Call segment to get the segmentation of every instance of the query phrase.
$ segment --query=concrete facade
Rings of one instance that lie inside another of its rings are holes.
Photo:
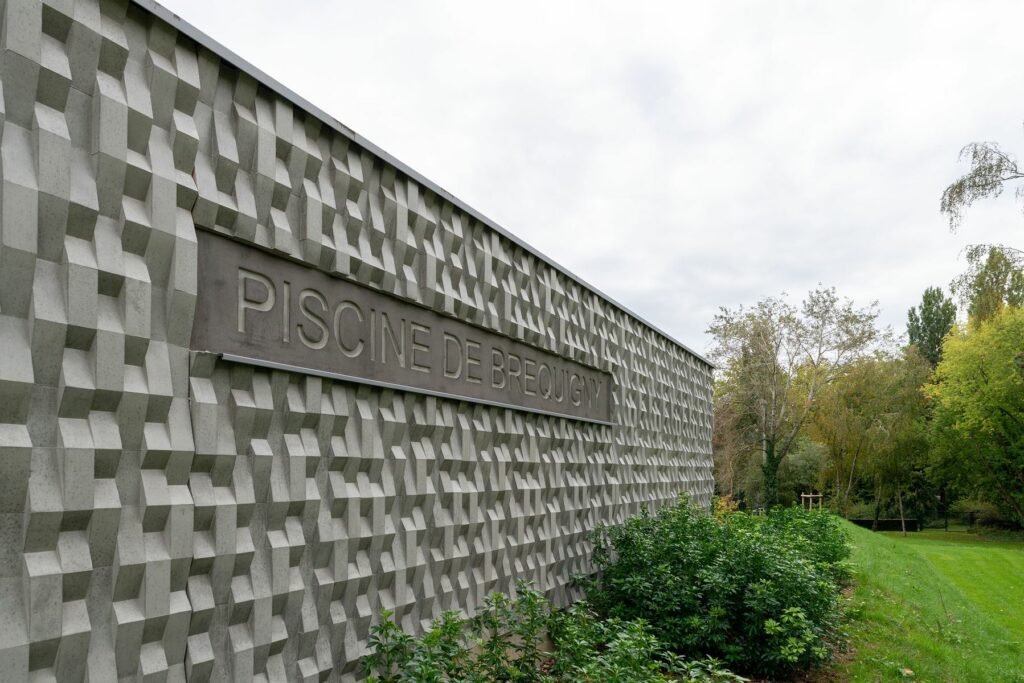
[[[121,0],[0,0],[0,127],[0,680],[356,680],[368,630],[381,608],[394,609],[406,629],[417,631],[444,609],[471,610],[490,590],[508,591],[517,577],[532,579],[559,604],[571,599],[570,577],[588,569],[587,533],[598,521],[615,522],[688,491],[705,504],[711,495],[711,366],[689,351],[160,8]],[[191,345],[200,287],[198,230],[213,233],[477,328],[611,378],[610,425],[228,360]]]

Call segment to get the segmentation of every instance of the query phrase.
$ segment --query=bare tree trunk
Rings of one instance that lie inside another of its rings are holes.
[[[902,533],[904,537],[907,535],[906,526],[902,501],[901,489],[898,485],[897,490],[897,496],[899,505]]]
[[[854,453],[849,477],[843,499],[843,514],[845,516],[849,508],[849,500],[852,488],[857,460],[860,451],[859,447]]]
[[[764,442],[764,448],[762,464],[763,482],[763,499],[764,507],[769,510],[778,504],[778,472],[781,458],[776,457],[775,442],[767,439]]]

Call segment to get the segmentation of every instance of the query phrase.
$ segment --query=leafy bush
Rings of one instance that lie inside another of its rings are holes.
[[[584,583],[590,602],[601,617],[626,621],[645,620],[659,641],[688,658],[714,655],[740,671],[774,677],[824,662],[837,635],[840,617],[840,584],[849,575],[845,563],[849,550],[839,522],[828,513],[780,509],[761,517],[732,512],[713,517],[691,507],[684,497],[677,505],[629,519],[623,526],[599,528],[594,537],[594,561],[599,570],[597,577]]]
[[[382,620],[372,630],[369,642],[371,650],[363,664],[372,675],[369,681],[382,683],[465,681],[471,683],[485,683],[491,681],[534,682],[543,655],[540,647],[550,615],[549,605],[542,595],[526,583],[519,583],[515,599],[496,592],[487,596],[479,612],[471,619],[463,619],[458,612],[448,611],[434,620],[429,631],[418,641],[402,631],[391,619],[393,612],[382,611]]]
[[[736,513],[739,509],[739,503],[732,495],[723,495],[721,496],[715,496],[712,501],[712,514],[717,518],[722,518],[731,514]]]
[[[694,509],[683,498],[678,505],[630,519],[621,527],[602,527],[595,535],[594,562],[600,571],[597,578],[584,582],[590,601],[557,612],[527,583],[519,583],[515,598],[492,593],[471,620],[453,612],[443,613],[419,641],[401,631],[387,611],[372,633],[366,667],[379,683],[464,681],[474,683],[493,681],[554,683],[558,681],[659,683],[679,680],[704,682],[745,680],[724,669],[729,665],[757,675],[779,676],[826,661],[837,634],[839,619],[839,588],[849,577],[847,540],[837,518],[828,513],[779,508],[764,516],[745,515],[722,503],[712,517]],[[553,653],[541,648],[549,636]],[[720,659],[702,659],[709,654]]]
[[[765,532],[774,535],[776,539],[785,543],[826,572],[841,586],[848,584],[852,576],[848,559],[850,555],[849,540],[841,525],[841,519],[832,513],[821,510],[806,511],[798,507],[774,508],[768,515],[761,517],[745,517],[755,523],[763,525]]]
[[[728,672],[717,659],[688,662],[667,651],[644,621],[613,619],[603,622],[582,602],[563,611],[552,611],[544,597],[527,583],[520,582],[514,599],[495,592],[487,598],[479,613],[470,619],[464,619],[455,612],[446,612],[432,622],[432,627],[419,641],[404,633],[391,619],[392,612],[382,611],[382,620],[373,629],[369,641],[371,652],[364,661],[372,683],[488,683],[494,681],[529,683],[585,682],[590,683],[664,683],[681,680],[702,683],[732,683],[746,680]],[[545,633],[549,635],[555,651],[549,653],[542,651]]]
[[[549,632],[555,651],[549,681],[585,681],[591,683],[619,683],[625,681],[640,683],[658,683],[672,681],[695,681],[703,683],[736,682],[747,680],[726,670],[722,662],[712,659],[685,661],[676,654],[666,650],[643,620],[626,621],[614,618],[602,622],[586,603],[578,603],[563,611],[554,613],[550,622]]]

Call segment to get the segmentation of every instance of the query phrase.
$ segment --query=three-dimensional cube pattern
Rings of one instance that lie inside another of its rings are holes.
[[[201,45],[149,9],[123,0],[1,0],[0,127],[0,681],[356,680],[369,628],[382,608],[394,609],[403,626],[416,632],[446,608],[470,612],[490,590],[510,591],[517,578],[532,579],[559,604],[571,600],[570,577],[588,569],[587,533],[600,521],[614,522],[687,491],[705,505],[711,493],[709,365],[483,221],[476,214],[236,65],[210,40]],[[611,427],[229,363],[188,349],[196,296],[197,228],[223,233],[612,373],[615,425]]]

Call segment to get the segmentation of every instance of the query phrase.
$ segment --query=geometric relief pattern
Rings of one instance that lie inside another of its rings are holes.
[[[532,579],[559,605],[573,599],[571,576],[589,570],[587,536],[598,522],[615,522],[687,491],[705,505],[710,501],[711,366],[496,229],[468,208],[304,105],[222,57],[220,48],[196,43],[163,18],[124,0],[0,0],[0,615],[0,681],[227,680],[357,680],[370,626],[381,608],[393,609],[407,631],[418,631],[447,608],[471,613],[489,591],[512,591],[516,578]],[[592,424],[227,362],[189,349],[196,297],[197,229],[217,232],[611,373],[614,425]]]

